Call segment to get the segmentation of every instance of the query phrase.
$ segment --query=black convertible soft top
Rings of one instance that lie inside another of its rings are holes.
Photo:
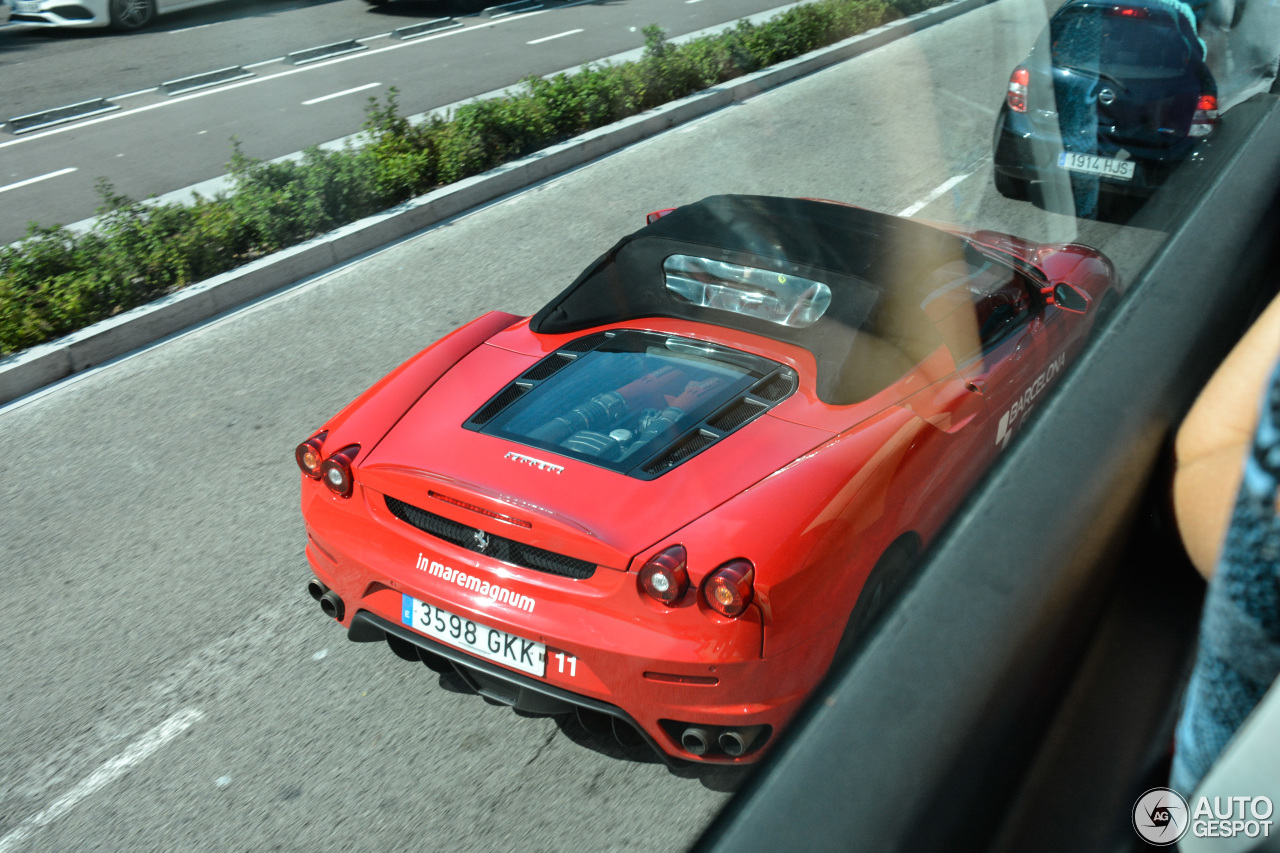
[[[537,333],[560,334],[646,317],[671,317],[733,328],[801,346],[813,353],[818,364],[817,391],[823,401],[838,405],[856,402],[888,383],[870,379],[870,374],[889,376],[897,369],[868,363],[866,347],[855,348],[855,340],[869,335],[893,340],[915,359],[943,342],[920,308],[940,267],[969,258],[974,250],[962,238],[911,220],[830,202],[766,196],[721,195],[683,206],[622,239],[531,319],[531,329]],[[833,291],[830,309],[808,328],[794,328],[727,311],[704,308],[677,297],[666,288],[663,261],[676,253],[796,275],[825,283]]]

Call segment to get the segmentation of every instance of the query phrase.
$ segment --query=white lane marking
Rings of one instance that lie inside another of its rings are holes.
[[[222,22],[214,22],[201,25],[196,25],[188,27],[176,29],[170,31],[171,34],[183,33],[211,27]]]
[[[685,0],[686,5],[687,4],[691,4],[699,2],[701,2],[701,0]]]
[[[563,37],[583,32],[585,31],[581,28],[576,29],[545,37],[525,42],[528,45],[534,45],[539,44]]]
[[[107,99],[107,100],[114,101],[122,99],[129,98],[152,93],[159,91],[159,87],[152,87],[152,88],[140,90],[133,92],[117,95]]]
[[[433,35],[422,36],[385,47],[349,54],[291,69],[272,75],[257,77],[139,107],[135,109],[117,111],[105,116],[67,125],[0,143],[0,149],[41,139],[51,135],[84,128],[109,120],[178,104],[197,98],[218,94],[249,85],[254,85],[292,75],[311,71],[344,62],[366,58],[385,52],[419,45],[439,39],[493,28],[543,14],[593,2],[597,0],[573,0],[550,9],[543,9],[514,14],[474,26],[452,29]],[[244,67],[252,68],[280,60],[271,60]]]
[[[7,853],[68,812],[84,799],[127,773],[166,743],[187,729],[205,715],[197,709],[188,708],[174,715],[142,736],[117,757],[105,763],[73,788],[42,811],[28,818],[0,840],[0,853]]]
[[[944,182],[918,201],[901,211],[897,216],[908,217],[913,216],[929,204],[949,191],[975,172],[971,171],[953,177]]]
[[[12,184],[6,186],[0,187],[0,193],[30,185],[42,181],[78,171],[76,167],[69,167],[57,171],[40,176],[31,178]]]
[[[301,102],[304,105],[311,105],[352,94],[381,86],[381,82],[376,82],[324,96]]]

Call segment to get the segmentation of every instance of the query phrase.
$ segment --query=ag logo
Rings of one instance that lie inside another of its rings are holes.
[[[1135,803],[1132,814],[1132,822],[1135,830],[1142,839],[1155,846],[1169,846],[1180,840],[1187,831],[1189,824],[1189,815],[1186,800],[1170,788],[1158,787],[1146,791]]]
[[[489,544],[489,540],[485,532],[477,529],[472,532],[476,550],[482,553],[485,552]]]

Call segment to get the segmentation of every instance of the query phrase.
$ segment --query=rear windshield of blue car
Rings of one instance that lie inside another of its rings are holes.
[[[1115,8],[1084,7],[1065,11],[1051,21],[1052,57],[1055,66],[1091,71],[1102,71],[1132,79],[1169,77],[1184,74],[1198,55],[1189,40],[1180,32],[1171,16],[1159,11],[1118,7],[1127,11],[1145,13],[1145,18],[1118,14]]]

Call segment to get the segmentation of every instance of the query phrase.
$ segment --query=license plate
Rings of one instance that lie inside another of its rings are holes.
[[[39,10],[41,0],[16,0],[15,7],[15,11],[19,13],[35,13],[41,11]]]
[[[546,657],[544,644],[517,637],[462,617],[407,595],[402,595],[402,623],[443,643],[495,662],[541,677],[545,677]]]
[[[1135,174],[1136,164],[1132,161],[1107,158],[1075,152],[1062,152],[1059,157],[1059,166],[1068,170],[1072,171],[1125,180],[1130,180]]]

